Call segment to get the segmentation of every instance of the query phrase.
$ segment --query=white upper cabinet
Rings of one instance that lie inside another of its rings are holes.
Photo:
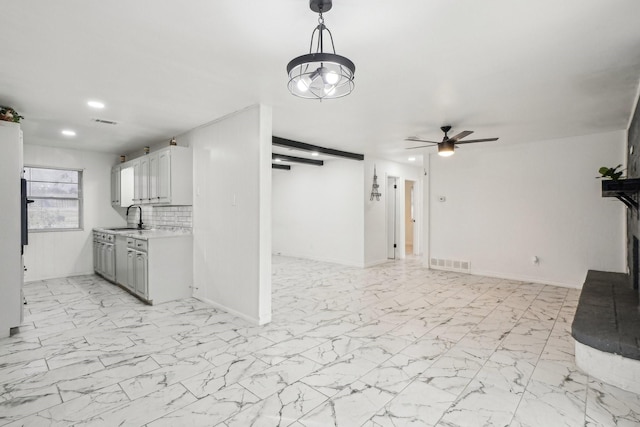
[[[165,204],[170,202],[172,200],[171,193],[172,176],[171,159],[172,151],[167,149],[157,152],[157,165],[156,188],[156,203],[161,203]],[[182,164],[180,173],[186,173],[191,176],[189,171],[185,170],[186,168]],[[178,182],[180,180],[176,178]]]
[[[145,155],[140,158],[139,175],[140,173],[139,184],[140,203],[149,203],[149,189],[150,173],[149,156]]]
[[[126,165],[128,166],[120,166],[120,206],[126,207],[134,203],[133,199],[134,195],[134,171],[133,167]]]
[[[139,204],[142,203],[140,188],[141,187],[140,160],[136,159],[126,163],[130,164],[133,171],[134,176],[133,185],[133,203]]]
[[[192,205],[193,198],[192,194],[193,186],[192,150],[188,147],[176,146],[169,146],[135,159],[120,166],[133,169],[133,184],[126,184],[133,187],[133,203],[140,204],[175,205]]]
[[[111,202],[112,206],[121,206],[121,183],[120,174],[121,172],[120,165],[118,165],[111,168]]]
[[[121,165],[114,166],[111,171],[111,202],[112,206],[125,207],[134,203],[133,199],[134,195],[134,170],[132,165],[124,163]]]

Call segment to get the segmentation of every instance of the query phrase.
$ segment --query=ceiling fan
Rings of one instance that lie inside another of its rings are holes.
[[[438,154],[442,156],[450,156],[454,154],[454,149],[456,145],[462,144],[482,142],[495,141],[499,138],[489,138],[460,141],[462,139],[473,133],[473,131],[463,131],[452,137],[448,137],[447,133],[451,130],[451,126],[447,125],[440,128],[445,134],[441,142],[431,141],[420,139],[416,137],[409,137],[404,140],[408,141],[419,142],[431,144],[437,144],[438,148]],[[426,147],[429,145],[424,145],[420,146],[406,148],[409,149],[413,149]]]

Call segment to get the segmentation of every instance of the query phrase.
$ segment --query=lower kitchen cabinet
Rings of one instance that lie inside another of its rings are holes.
[[[94,271],[109,280],[114,281],[116,272],[115,267],[115,234],[107,233],[94,232],[93,245],[94,267]]]
[[[135,286],[134,284],[135,291],[138,295],[145,299],[149,299],[148,289],[147,270],[148,266],[147,261],[147,254],[142,252],[137,252],[135,259]]]
[[[177,299],[188,298],[192,296],[193,275],[193,257],[192,236],[187,234],[166,235],[150,237],[146,239],[120,235],[115,236],[115,244],[109,244],[110,248],[94,236],[94,263],[96,272],[105,278],[120,285],[141,299],[151,304],[156,304]],[[119,239],[125,238],[127,244],[122,244]]]
[[[119,283],[127,287],[131,291],[135,291],[135,283],[136,279],[135,274],[135,258],[136,252],[135,250],[127,249],[126,258],[126,274],[123,278]]]
[[[148,287],[148,268],[146,248],[147,248],[147,242],[131,238],[127,238],[127,281],[126,285],[128,289],[143,299],[149,300]]]

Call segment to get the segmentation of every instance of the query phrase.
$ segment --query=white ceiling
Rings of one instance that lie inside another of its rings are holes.
[[[257,102],[273,106],[273,135],[308,143],[402,161],[422,150],[405,151],[407,135],[440,140],[440,125],[452,124],[454,133],[467,129],[475,131],[474,138],[501,137],[497,145],[573,136],[627,128],[640,80],[640,2],[636,0],[434,0],[370,1],[335,0],[333,9],[325,15],[325,23],[334,35],[337,52],[356,62],[356,90],[346,98],[321,102],[296,98],[287,91],[286,63],[294,57],[308,52],[310,35],[318,20],[305,0],[248,1],[244,0],[134,1],[114,0],[3,1],[0,14],[3,41],[0,45],[0,105],[11,105],[25,117],[22,123],[26,143],[122,153],[153,144]],[[102,112],[89,109],[85,103],[91,99],[103,100],[107,106]],[[92,123],[92,117],[117,121],[117,126]],[[77,136],[71,139],[60,134],[63,127],[76,130]]]

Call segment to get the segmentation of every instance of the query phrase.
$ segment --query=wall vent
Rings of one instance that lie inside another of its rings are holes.
[[[117,122],[108,120],[101,119],[95,118],[94,118],[90,120],[97,123],[113,125],[117,125]]]
[[[430,267],[443,270],[466,272],[470,272],[470,262],[468,261],[447,259],[431,258],[430,261]]]

